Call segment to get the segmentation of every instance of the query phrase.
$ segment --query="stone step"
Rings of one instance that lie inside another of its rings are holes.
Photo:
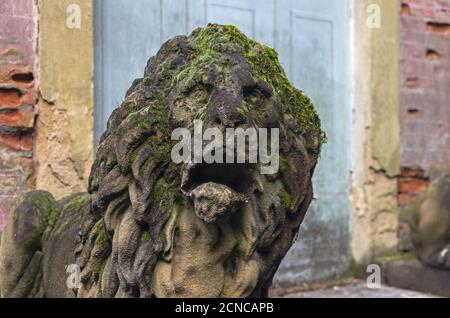
[[[413,290],[442,296],[446,297],[450,297],[450,271],[446,271],[426,266],[417,260],[395,260],[386,262],[382,266],[382,273],[383,281],[385,284],[399,288]]]

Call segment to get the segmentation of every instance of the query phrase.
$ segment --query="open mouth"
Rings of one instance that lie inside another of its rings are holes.
[[[210,164],[204,163],[200,163],[196,164],[189,164],[183,172],[181,184],[181,188],[186,194],[198,186],[205,183],[211,182],[224,185],[237,192],[242,193],[246,193],[252,181],[251,170],[251,165],[247,164],[240,164],[214,163]]]
[[[233,213],[244,203],[248,201],[247,196],[252,180],[252,167],[248,164],[237,164],[215,163],[211,164],[203,163],[194,164],[187,165],[182,174],[181,187],[182,191],[193,199],[196,215],[207,223],[212,223],[219,219],[227,217]]]

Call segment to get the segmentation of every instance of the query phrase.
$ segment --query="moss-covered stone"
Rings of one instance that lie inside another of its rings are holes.
[[[142,240],[145,244],[146,243],[150,241],[150,236],[148,232],[144,232],[142,236]]]
[[[348,272],[348,274],[352,277],[363,279],[366,275],[366,266],[362,264],[357,263],[354,259],[352,259]]]
[[[95,244],[99,245],[103,245],[105,244],[107,239],[106,232],[103,219],[100,219],[95,225],[95,229],[96,235]]]
[[[168,187],[167,183],[164,179],[160,178],[156,183],[153,192],[153,201],[156,202],[160,202],[165,192],[167,191]]]
[[[292,114],[299,121],[300,133],[305,133],[311,130],[320,137],[320,143],[326,142],[326,136],[321,127],[319,117],[310,99],[301,91],[295,88],[287,77],[278,59],[278,54],[274,49],[259,43],[243,34],[239,29],[232,25],[225,25],[209,24],[207,28],[195,30],[191,35],[192,40],[195,44],[194,49],[190,56],[190,64],[174,75],[173,81],[176,83],[188,78],[186,90],[189,91],[189,87],[194,86],[201,78],[210,66],[212,61],[216,61],[216,64],[225,72],[229,71],[226,67],[229,61],[223,57],[223,52],[228,53],[237,52],[243,54],[249,62],[252,67],[252,71],[255,75],[260,77],[270,84],[281,100],[282,104],[286,107],[285,111]]]
[[[290,194],[286,191],[280,191],[280,193],[279,194],[283,202],[286,207],[290,207],[290,206],[292,202],[292,198]]]
[[[388,262],[401,261],[418,259],[414,252],[410,252],[404,253],[396,252],[398,253],[391,253],[378,256],[375,260],[376,263],[382,265]]]

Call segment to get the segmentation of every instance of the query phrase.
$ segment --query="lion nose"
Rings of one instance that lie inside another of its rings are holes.
[[[238,96],[234,96],[232,93],[221,91],[214,93],[211,99],[210,106],[208,109],[209,114],[209,118],[215,125],[219,125],[225,128],[232,128],[237,127],[245,123],[246,118],[240,110],[242,104],[242,100]]]

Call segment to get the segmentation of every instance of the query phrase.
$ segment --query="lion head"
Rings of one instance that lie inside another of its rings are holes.
[[[325,136],[320,127],[320,120],[310,100],[289,82],[274,50],[247,37],[234,26],[210,24],[205,28],[198,28],[188,36],[177,36],[164,43],[157,54],[148,61],[143,78],[134,81],[123,102],[111,115],[106,132],[102,136],[89,181],[91,207],[83,217],[76,254],[81,269],[83,286],[77,296],[124,297],[165,297],[169,296],[194,297],[240,297],[265,295],[279,263],[291,245],[313,196],[311,179]],[[232,127],[279,128],[279,170],[273,174],[261,175],[257,164],[193,164],[173,163],[170,153],[175,142],[171,138],[172,131],[179,127],[192,128],[194,120],[203,120],[204,128],[213,127],[223,130]]]

